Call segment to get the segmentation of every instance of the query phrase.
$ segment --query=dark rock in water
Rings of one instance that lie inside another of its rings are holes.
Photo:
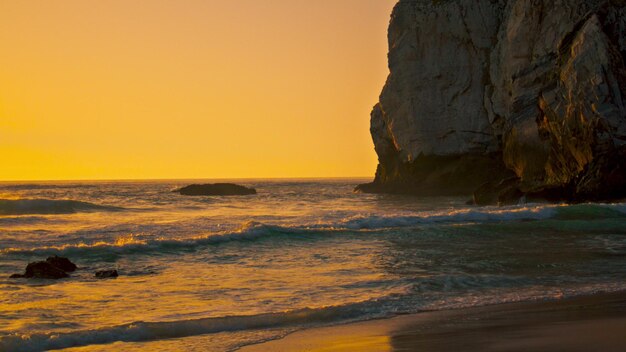
[[[77,268],[78,267],[67,258],[63,257],[60,257],[55,255],[55,256],[46,258],[48,259],[45,260],[49,263],[66,272],[72,272],[76,270]]]
[[[470,155],[458,156],[421,156],[411,163],[403,163],[395,161],[391,157],[384,163],[379,164],[374,182],[360,185],[355,188],[355,192],[374,193],[409,194],[427,196],[444,196],[469,195],[478,187],[488,181],[497,183],[499,180],[509,178],[516,174],[507,169],[501,161],[501,155],[497,154],[479,156]]]
[[[389,76],[371,115],[371,133],[379,162],[374,182],[357,187],[357,191],[377,193],[400,193],[420,195],[474,195],[476,204],[511,204],[522,198],[561,202],[610,201],[626,198],[626,2],[599,0],[476,1],[472,0],[436,1],[401,0],[395,6],[389,27]],[[517,185],[511,176],[520,179]]]
[[[483,184],[474,192],[473,203],[477,205],[489,205],[493,204],[504,205],[511,205],[518,204],[520,200],[525,194],[519,189],[520,183],[520,179],[517,177],[512,177],[496,182],[488,182]]]
[[[57,279],[69,277],[68,272],[74,272],[78,267],[67,258],[55,256],[51,257],[48,257],[46,261],[42,261],[30,263],[27,266],[24,274],[14,274],[9,277],[11,278],[30,278],[53,279]]]
[[[526,194],[521,191],[518,187],[514,186],[509,186],[511,187],[506,187],[499,193],[498,198],[497,204],[501,206],[508,205],[515,205],[526,202]]]
[[[102,270],[96,272],[95,275],[96,278],[114,278],[118,277],[118,273],[117,270]]]
[[[217,183],[213,184],[195,184],[180,188],[174,191],[180,193],[181,195],[198,196],[218,196],[241,195],[252,195],[257,193],[255,189],[242,186],[230,183]]]
[[[27,265],[25,273],[22,277],[27,278],[55,279],[65,278],[70,276],[66,272],[54,265],[49,262],[45,261],[40,261],[38,262],[34,262]]]

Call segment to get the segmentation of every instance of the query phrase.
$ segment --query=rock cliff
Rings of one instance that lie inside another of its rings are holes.
[[[389,28],[389,76],[371,116],[371,131],[379,162],[374,182],[356,187],[361,191],[432,195],[475,194],[476,203],[512,202],[523,196],[566,201],[605,200],[626,197],[626,0],[400,0],[394,9]]]

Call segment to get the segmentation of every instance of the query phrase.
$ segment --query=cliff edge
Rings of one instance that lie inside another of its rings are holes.
[[[389,76],[371,116],[371,132],[379,162],[374,182],[356,187],[358,191],[377,193],[402,193],[424,195],[474,195],[475,203],[482,204],[517,202],[521,197],[563,201],[598,201],[626,198],[626,0],[400,0],[392,14],[389,30]]]

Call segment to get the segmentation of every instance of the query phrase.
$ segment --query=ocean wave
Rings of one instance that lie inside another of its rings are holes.
[[[368,216],[358,217],[345,221],[342,225],[349,229],[375,229],[401,227],[409,227],[423,224],[444,223],[465,223],[478,222],[511,221],[538,220],[550,218],[556,216],[558,206],[535,205],[524,207],[495,207],[473,208],[446,211],[426,212],[421,214],[404,216]]]
[[[94,184],[63,184],[41,183],[35,184],[0,184],[0,189],[9,190],[13,190],[17,191],[22,190],[30,190],[53,189],[73,189],[96,188],[101,186]]]
[[[252,221],[245,223],[235,230],[219,233],[213,233],[187,238],[147,238],[132,234],[123,235],[112,240],[87,243],[83,242],[63,245],[32,248],[7,248],[0,250],[0,255],[36,255],[40,256],[51,255],[74,256],[112,254],[148,254],[156,252],[169,252],[194,249],[216,244],[234,241],[252,241],[279,236],[310,238],[346,232],[358,232],[384,229],[405,228],[433,224],[473,224],[520,221],[534,221],[552,219],[560,220],[622,218],[626,217],[626,204],[582,204],[580,205],[530,205],[526,206],[470,208],[447,211],[434,211],[404,216],[380,216],[376,215],[351,217],[335,223],[326,223],[306,224],[299,226],[288,226],[270,225]]]
[[[167,239],[163,238],[151,239],[146,239],[134,234],[123,235],[110,242],[101,241],[93,243],[85,243],[67,244],[59,246],[49,246],[33,248],[7,248],[0,250],[0,254],[9,255],[33,255],[44,256],[48,255],[77,256],[108,253],[122,254],[164,252],[182,250],[188,250],[209,245],[233,241],[255,240],[269,235],[292,234],[301,233],[307,230],[299,230],[294,228],[266,225],[256,222],[248,222],[235,231],[194,237],[186,239]]]
[[[290,311],[244,316],[229,316],[162,322],[145,322],[141,321],[112,327],[63,333],[37,334],[12,334],[0,337],[0,351],[43,351],[117,342],[137,342],[194,336],[205,334],[240,331],[258,329],[289,328],[296,328],[348,322],[367,319],[387,317],[391,313],[385,313],[378,306],[392,301],[396,298],[388,296],[382,298],[338,306],[325,307],[312,309],[308,308]]]
[[[523,221],[542,220],[548,219],[573,220],[601,219],[626,217],[626,204],[580,204],[576,205],[558,204],[530,204],[525,206],[491,207],[470,208],[446,211],[432,211],[417,215],[399,216],[363,216],[350,219],[339,225],[349,229],[376,229],[402,227],[408,227],[426,224],[449,223],[477,223]]]
[[[513,219],[521,220],[530,218],[537,219],[551,217],[553,212],[546,210],[528,210],[512,209],[508,211],[497,209],[457,211],[446,213],[424,213],[418,216],[364,216],[352,217],[336,223],[316,224],[307,224],[299,226],[290,226],[269,225],[254,221],[248,221],[235,230],[219,233],[213,233],[187,238],[172,239],[163,237],[155,238],[145,238],[139,235],[131,234],[120,236],[110,241],[86,242],[31,248],[6,248],[0,250],[0,255],[34,255],[38,256],[55,255],[74,257],[80,257],[86,255],[119,254],[144,254],[191,250],[211,245],[234,241],[252,241],[279,236],[316,236],[327,235],[344,231],[354,231],[409,227],[432,223],[450,223]]]
[[[103,211],[120,211],[124,208],[100,205],[86,202],[71,200],[37,199],[0,199],[0,215],[20,215],[43,214],[70,214],[80,212]]]
[[[622,203],[594,203],[596,204],[588,203],[581,204],[562,206],[558,207],[555,218],[561,220],[591,220],[615,218],[621,218],[626,216],[626,204]]]
[[[496,291],[485,293],[470,292],[466,294],[447,296],[442,296],[438,299],[431,299],[408,293],[395,293],[374,299],[342,305],[313,308],[307,308],[281,312],[265,313],[254,315],[237,315],[172,321],[150,322],[140,321],[114,326],[60,333],[10,333],[0,337],[0,351],[15,351],[34,352],[113,343],[118,342],[143,342],[227,332],[233,332],[266,329],[288,329],[294,331],[305,328],[334,325],[374,319],[388,318],[402,314],[413,314],[421,312],[460,309],[501,304],[536,301],[551,301],[597,294],[624,292],[626,286],[622,283],[600,283],[588,285],[558,288],[560,287],[531,286],[507,292]]]
[[[0,225],[23,225],[44,222],[49,221],[49,218],[41,216],[2,216],[0,219]]]

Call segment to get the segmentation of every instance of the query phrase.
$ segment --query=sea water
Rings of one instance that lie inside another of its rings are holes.
[[[277,338],[299,329],[338,324],[428,310],[438,310],[508,302],[550,299],[626,289],[626,204],[586,204],[572,205],[528,204],[504,207],[478,207],[465,205],[467,198],[417,197],[352,193],[355,185],[367,180],[342,179],[334,180],[239,180],[235,182],[257,188],[258,195],[225,197],[188,197],[171,191],[194,181],[0,183],[0,351],[37,351],[55,349],[78,351],[234,350],[241,346]],[[42,260],[51,255],[67,256],[80,267],[70,278],[59,280],[9,279],[10,274],[21,273],[29,262]],[[95,270],[117,269],[120,276],[114,279],[95,279]]]

